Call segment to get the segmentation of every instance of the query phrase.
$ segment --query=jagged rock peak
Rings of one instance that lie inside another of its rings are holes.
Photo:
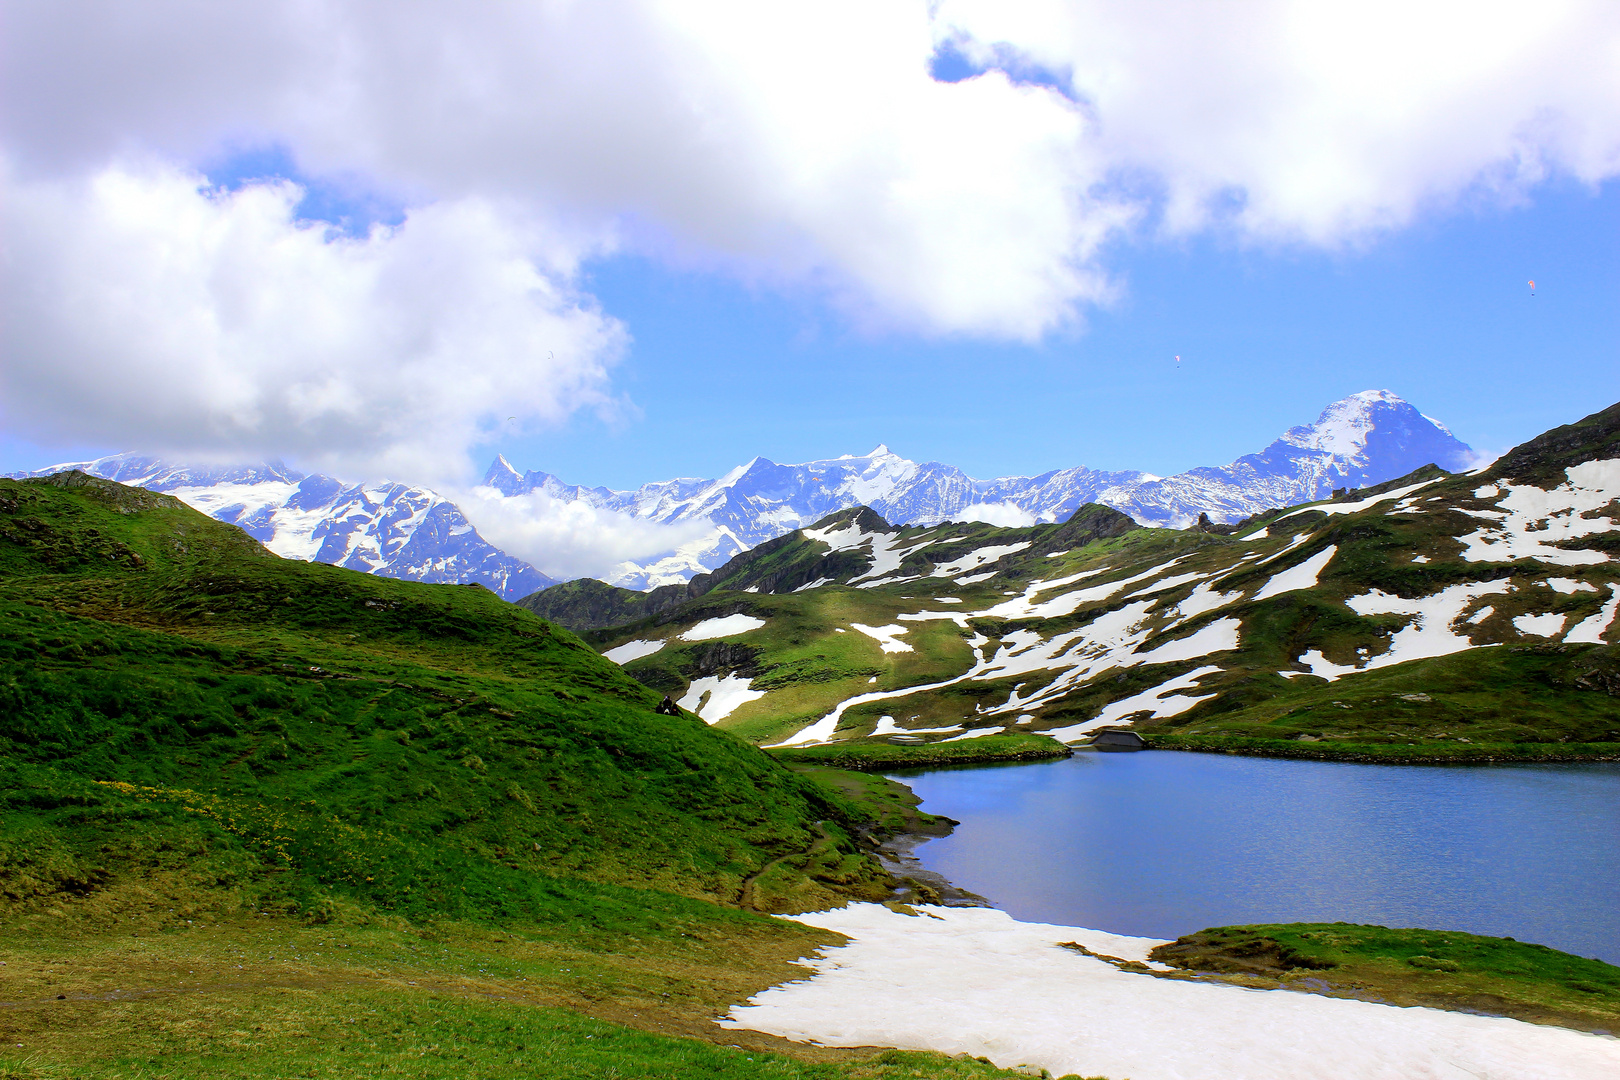
[[[857,506],[835,512],[824,517],[807,527],[807,531],[824,531],[842,526],[853,524],[865,533],[891,533],[897,531],[899,527],[888,522],[885,518],[866,506]]]

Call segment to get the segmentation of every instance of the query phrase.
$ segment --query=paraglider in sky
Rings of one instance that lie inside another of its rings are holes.
[[[1531,295],[1534,296],[1535,294],[1535,282],[1533,279],[1528,281],[1528,284],[1531,291]]]
[[[1179,355],[1175,355],[1175,360],[1178,365],[1181,363],[1181,358]]]

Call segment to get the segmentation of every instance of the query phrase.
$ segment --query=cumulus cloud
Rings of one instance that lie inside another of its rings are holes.
[[[83,179],[23,181],[8,177],[0,194],[5,259],[0,275],[0,404],[7,428],[31,437],[119,443],[151,451],[256,459],[286,455],[331,471],[432,482],[464,472],[467,450],[508,421],[552,424],[580,406],[611,408],[606,369],[624,347],[625,331],[567,285],[578,254],[490,200],[467,196],[416,208],[396,227],[378,227],[362,238],[343,237],[294,216],[300,192],[292,183],[248,185],[234,192],[211,191],[199,176],[168,165],[111,166]],[[551,266],[536,262],[535,251],[549,251]]]
[[[980,522],[1006,528],[1031,526],[1037,523],[1036,517],[1029,511],[1011,502],[973,504],[964,508],[952,517],[952,521],[967,522]]]
[[[713,528],[707,518],[664,524],[593,506],[581,500],[556,500],[539,491],[510,497],[483,485],[449,494],[485,539],[554,577],[568,579],[583,576],[608,578],[622,562],[644,563],[706,536]]]
[[[1365,239],[1466,199],[1516,200],[1553,174],[1596,184],[1620,173],[1620,7],[1602,2],[1258,2],[1245,4],[830,0],[813,6],[653,0],[448,5],[407,0],[221,4],[200,0],[8,0],[0,43],[0,139],[8,166],[4,236],[8,302],[3,379],[8,423],[147,446],[158,429],[172,446],[407,461],[475,441],[488,416],[516,415],[539,423],[607,400],[606,372],[624,332],[571,290],[578,260],[616,245],[832,299],[862,323],[912,331],[1032,340],[1073,324],[1118,293],[1107,255],[1120,240],[1217,228],[1247,242],[1337,245]],[[202,191],[190,170],[237,147],[283,146],[306,174],[355,183],[410,209],[399,227],[353,241],[295,221],[291,189],[261,185],[228,196]],[[967,59],[970,77],[940,82],[932,65],[943,53]]]
[[[1620,8],[1603,2],[1551,2],[1529,9],[1511,2],[1376,0],[1353,4],[1264,0],[1235,6],[1186,1],[1148,5],[1036,1],[1013,5],[974,0],[940,0],[937,27],[982,62],[993,62],[998,47],[1056,72],[1098,120],[1087,145],[1113,169],[1149,180],[1164,192],[1166,225],[1177,232],[1200,228],[1218,219],[1247,237],[1335,244],[1411,222],[1418,213],[1476,193],[1512,200],[1554,173],[1594,184],[1620,174],[1620,87],[1611,76],[1620,57]]]
[[[973,0],[785,5],[608,0],[472,6],[327,2],[239,5],[150,0],[119,5],[14,3],[3,59],[5,140],[31,167],[73,170],[134,144],[193,160],[234,139],[283,140],[311,170],[358,173],[418,201],[488,195],[522,199],[559,217],[619,224],[762,278],[814,282],[859,309],[924,330],[1035,338],[1111,293],[1103,246],[1132,223],[1157,214],[1174,231],[1218,220],[1248,236],[1334,243],[1407,222],[1422,208],[1480,188],[1512,194],[1556,171],[1594,182],[1620,171],[1620,95],[1610,74],[1620,57],[1620,10],[1607,3],[1259,3],[1240,5],[1040,2],[1014,5]],[[930,61],[943,46],[977,60],[983,73],[952,84],[930,77]],[[1043,86],[1019,75],[1023,68],[1049,72]]]

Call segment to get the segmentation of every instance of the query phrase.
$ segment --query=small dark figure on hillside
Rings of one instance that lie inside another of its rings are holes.
[[[660,704],[655,708],[655,712],[662,715],[677,716],[681,715],[680,709],[666,693]]]

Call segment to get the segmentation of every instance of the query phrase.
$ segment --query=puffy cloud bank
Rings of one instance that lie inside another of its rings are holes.
[[[1037,523],[1034,515],[1027,510],[1011,502],[977,503],[966,507],[953,516],[951,520],[963,522],[981,522],[1004,528],[1027,527]]]
[[[1118,240],[1217,228],[1244,242],[1334,245],[1359,241],[1461,201],[1515,200],[1553,174],[1596,184],[1620,173],[1620,7],[1605,3],[1133,3],[839,2],[805,5],[599,0],[455,6],[334,0],[228,5],[181,0],[12,2],[0,42],[0,131],[6,307],[0,378],[6,422],[32,434],[196,451],[313,455],[392,466],[459,455],[508,416],[539,425],[609,400],[608,370],[625,334],[577,291],[579,260],[607,250],[635,249],[782,288],[810,288],[867,325],[913,332],[1037,340],[1115,294],[1106,254]],[[401,225],[355,240],[296,219],[296,192],[273,183],[214,193],[194,172],[234,148],[282,146],[307,176],[340,177],[409,208]]]
[[[0,208],[6,258],[0,273],[0,399],[11,431],[125,444],[156,452],[208,451],[245,460],[285,455],[341,472],[366,471],[426,482],[459,472],[469,446],[510,416],[554,422],[581,405],[607,406],[607,366],[624,345],[624,330],[566,287],[566,271],[538,264],[532,253],[547,242],[477,196],[430,204],[362,238],[333,237],[323,225],[295,220],[299,189],[288,183],[251,185],[232,193],[210,191],[194,173],[160,166],[104,169],[82,180],[8,181]]]
[[[713,528],[707,519],[665,524],[591,506],[583,501],[554,499],[539,491],[509,497],[486,485],[449,493],[484,537],[499,548],[525,560],[550,575],[564,580],[583,576],[608,577],[615,566],[626,561],[643,562],[706,536]]]

